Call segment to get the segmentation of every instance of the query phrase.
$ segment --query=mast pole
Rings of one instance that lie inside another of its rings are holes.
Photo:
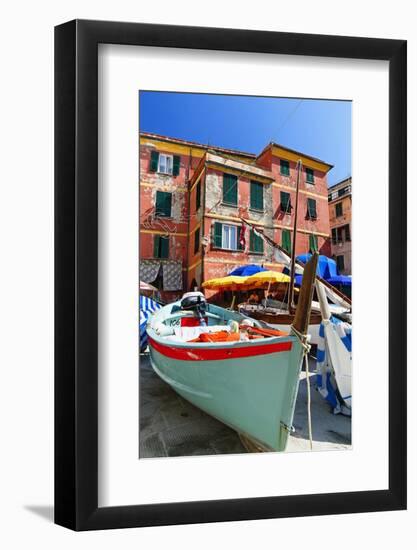
[[[295,267],[295,258],[297,227],[298,202],[299,198],[299,189],[300,177],[302,162],[300,158],[297,162],[297,172],[296,191],[296,195],[294,217],[293,239],[292,244],[291,264],[290,275],[290,283],[288,303],[288,309],[290,313],[294,310],[295,306],[294,301],[294,289]]]

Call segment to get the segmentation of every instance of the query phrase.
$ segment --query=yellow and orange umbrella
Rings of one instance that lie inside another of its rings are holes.
[[[287,275],[280,272],[272,271],[263,271],[250,276],[243,277],[239,276],[231,276],[212,279],[207,281],[202,284],[203,288],[209,290],[216,290],[223,291],[230,290],[243,291],[255,289],[265,289],[272,285],[290,282],[290,277]]]

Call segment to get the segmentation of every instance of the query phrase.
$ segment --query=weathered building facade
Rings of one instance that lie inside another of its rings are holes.
[[[328,192],[328,200],[329,216],[331,232],[331,253],[336,262],[340,274],[347,275],[351,274],[352,268],[351,231],[352,209],[352,180],[350,176],[349,178],[343,180],[330,188]]]
[[[332,165],[301,153],[271,142],[259,155],[212,146],[208,147],[197,143],[148,133],[140,133],[140,244],[141,278],[156,285],[172,298],[184,291],[199,287],[204,280],[227,275],[235,266],[251,263],[259,263],[271,269],[281,270],[283,266],[275,261],[272,247],[265,245],[263,240],[250,227],[254,227],[290,251],[294,225],[294,210],[298,159],[302,160],[297,227],[296,255],[317,249],[321,254],[330,255],[330,231],[326,176]],[[242,224],[242,219],[251,225]]]

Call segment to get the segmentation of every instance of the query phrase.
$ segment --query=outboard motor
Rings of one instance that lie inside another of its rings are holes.
[[[181,300],[181,310],[189,310],[193,311],[195,317],[199,319],[200,326],[206,326],[205,315],[207,311],[207,302],[205,296],[201,292],[195,291],[197,292],[189,292],[184,294]]]

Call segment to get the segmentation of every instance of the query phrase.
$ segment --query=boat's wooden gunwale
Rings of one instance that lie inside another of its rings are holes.
[[[260,320],[270,324],[289,325],[293,324],[295,315],[290,313],[286,314],[275,314],[252,311],[245,314],[256,320]],[[313,312],[310,316],[309,325],[319,325],[322,320],[322,315]]]

